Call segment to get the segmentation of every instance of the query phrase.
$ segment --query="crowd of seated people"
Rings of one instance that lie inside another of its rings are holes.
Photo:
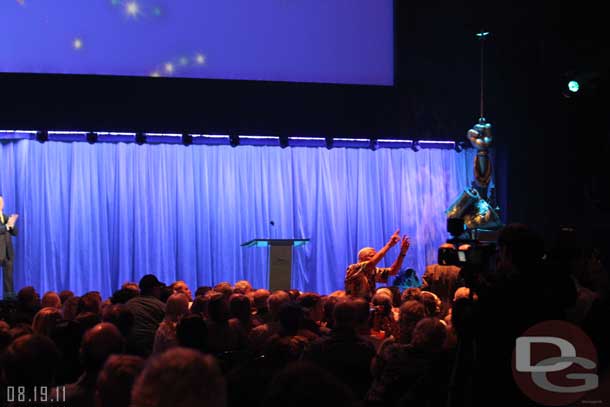
[[[536,322],[558,318],[577,324],[590,336],[598,350],[599,372],[607,370],[609,338],[604,327],[608,310],[608,277],[601,263],[564,237],[545,252],[540,239],[524,225],[508,225],[499,236],[497,270],[486,270],[487,275],[462,277],[450,266],[451,281],[437,290],[438,280],[446,279],[441,267],[429,267],[420,288],[379,287],[371,299],[348,296],[341,290],[328,294],[255,288],[247,281],[221,282],[213,286],[196,288],[194,297],[186,281],[177,281],[167,287],[153,275],[143,276],[138,283],[128,282],[106,299],[94,291],[77,295],[70,291],[44,293],[42,300],[34,287],[21,288],[14,303],[4,303],[0,315],[0,388],[22,389],[1,392],[0,405],[21,406],[25,399],[41,398],[41,388],[48,388],[48,398],[66,401],[61,405],[94,407],[117,406],[149,407],[156,406],[407,406],[485,405],[502,393],[504,401],[526,406],[529,402],[506,376],[505,362],[510,359],[515,337]]]

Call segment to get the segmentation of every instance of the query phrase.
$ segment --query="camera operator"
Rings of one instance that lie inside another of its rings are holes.
[[[497,241],[495,256],[487,257],[478,262],[467,262],[462,271],[466,283],[478,296],[472,315],[473,323],[469,324],[475,330],[472,334],[476,351],[476,356],[473,386],[474,403],[482,405],[496,402],[499,394],[513,405],[521,405],[527,401],[515,385],[512,375],[511,361],[515,340],[528,328],[540,321],[556,319],[563,319],[566,302],[565,298],[570,296],[570,282],[550,264],[545,261],[544,241],[539,235],[523,224],[509,224],[500,231]],[[495,269],[484,260],[495,257]]]
[[[461,285],[460,272],[460,267],[458,267],[458,252],[455,246],[450,243],[443,243],[438,250],[437,263],[428,265],[422,279],[421,290],[426,290],[435,293],[441,301],[441,313],[440,317],[444,318],[451,306],[454,294],[457,288]]]

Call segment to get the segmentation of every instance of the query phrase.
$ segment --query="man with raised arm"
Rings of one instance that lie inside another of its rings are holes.
[[[349,266],[346,271],[345,284],[345,290],[347,295],[357,297],[365,298],[370,301],[375,292],[377,282],[387,282],[388,277],[397,274],[401,267],[410,245],[410,240],[406,235],[402,237],[402,242],[400,235],[400,230],[396,230],[384,247],[377,251],[371,247],[362,248],[358,253],[358,262]],[[378,268],[377,265],[385,255],[389,249],[398,243],[401,240],[400,252],[397,258],[389,268]]]

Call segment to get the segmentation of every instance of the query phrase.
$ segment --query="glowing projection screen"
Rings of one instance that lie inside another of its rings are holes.
[[[393,85],[393,0],[0,0],[0,73],[51,73],[175,77],[385,85]]]

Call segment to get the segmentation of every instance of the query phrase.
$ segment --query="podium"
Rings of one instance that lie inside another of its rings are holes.
[[[309,242],[310,238],[300,239],[281,239],[257,238],[241,244],[242,247],[256,247],[269,248],[269,291],[284,289],[286,290],[291,288],[292,252],[293,247],[301,246]]]

